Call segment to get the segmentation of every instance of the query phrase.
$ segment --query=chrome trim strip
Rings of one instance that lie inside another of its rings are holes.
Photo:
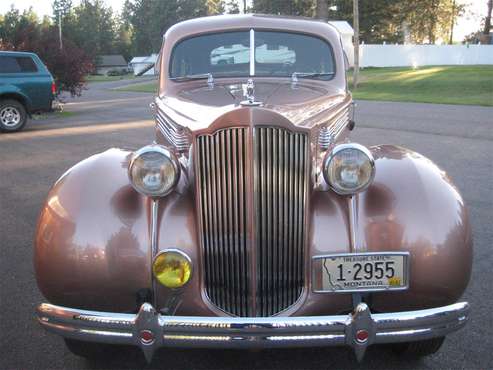
[[[357,237],[357,232],[358,224],[357,219],[358,211],[357,198],[358,194],[354,194],[348,198],[348,215],[350,243],[350,248],[352,252],[364,252],[367,251],[363,248],[358,244]]]
[[[157,294],[157,283],[155,278],[152,272],[152,268],[154,260],[158,253],[158,221],[159,199],[151,199],[150,229],[151,256],[151,264],[150,262],[151,269],[152,291],[152,300],[155,306],[158,303],[156,298]]]
[[[389,343],[415,341],[444,336],[463,327],[467,321],[469,313],[469,305],[466,301],[446,306],[416,311],[372,314],[365,303],[359,303],[352,313],[344,315],[297,317],[208,317],[166,316],[158,314],[151,304],[144,303],[137,314],[127,314],[81,310],[46,304],[41,304],[37,309],[38,321],[46,330],[67,338],[104,343],[127,344],[141,347],[149,362],[155,350],[161,347],[192,347],[213,348],[219,345],[224,348],[256,348],[347,345],[354,349],[357,359],[361,360],[368,346],[375,343]],[[150,345],[140,338],[140,332],[148,330],[154,333],[156,340]],[[368,332],[368,340],[361,342],[356,340],[356,333],[362,330]]]
[[[156,124],[158,128],[163,135],[168,141],[174,147],[180,152],[184,152],[188,150],[190,146],[190,138],[186,130],[188,129],[181,127],[170,118],[161,109],[157,109],[157,112],[155,116],[156,120]]]
[[[250,76],[254,76],[255,74],[255,32],[252,28],[250,31],[250,62],[249,60],[250,68]]]
[[[335,138],[337,138],[346,127],[348,125],[349,121],[349,112],[347,108],[337,119],[332,127],[332,128],[329,133]]]

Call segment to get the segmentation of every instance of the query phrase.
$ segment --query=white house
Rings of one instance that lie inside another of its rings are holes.
[[[328,23],[337,29],[341,35],[342,42],[344,50],[348,58],[349,65],[352,66],[354,65],[354,50],[353,41],[354,31],[350,24],[346,21],[329,21]]]
[[[142,56],[134,57],[129,63],[129,67],[133,69],[134,75],[136,75],[143,70],[156,63],[158,56],[158,54],[152,54],[149,56]],[[156,74],[154,66],[147,71],[143,74],[143,75],[147,76]]]
[[[110,72],[124,73],[128,72],[128,66],[126,61],[122,55],[101,55],[96,58],[96,70],[97,74],[106,75]]]

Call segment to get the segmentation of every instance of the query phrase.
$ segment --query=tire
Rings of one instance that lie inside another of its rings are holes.
[[[102,359],[117,355],[124,352],[129,346],[122,346],[102,343],[88,342],[65,338],[64,340],[66,346],[74,355],[85,358],[89,360],[93,360]]]
[[[407,357],[411,357],[415,358],[428,356],[433,354],[437,352],[441,347],[446,337],[439,337],[426,340],[419,341],[413,342],[397,343],[391,345],[391,350],[395,353],[400,356]]]
[[[0,132],[13,132],[21,130],[27,122],[27,113],[25,108],[23,104],[16,100],[10,99],[0,100]]]

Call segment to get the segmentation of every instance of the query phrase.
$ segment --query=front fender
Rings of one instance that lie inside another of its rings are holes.
[[[127,167],[130,152],[117,149],[111,149],[80,162],[69,170],[58,180],[50,191],[40,215],[35,236],[34,262],[38,286],[45,297],[52,303],[80,308],[104,310],[133,311],[137,306],[137,293],[142,289],[149,289],[151,285],[148,216],[148,201],[134,190],[128,182]]]
[[[375,182],[372,187],[359,198],[358,237],[364,247],[370,251],[398,250],[411,252],[410,290],[400,293],[379,293],[373,295],[373,308],[382,311],[398,309],[404,306],[409,309],[438,306],[454,303],[460,298],[469,281],[472,265],[472,234],[467,210],[463,198],[446,173],[430,160],[415,152],[388,144],[371,148],[377,163]]]
[[[38,285],[44,296],[53,304],[77,308],[119,312],[136,312],[143,300],[153,293],[151,270],[151,201],[135,191],[128,181],[127,168],[131,153],[120,149],[112,149],[82,161],[70,169],[58,180],[50,191],[40,214],[35,237],[34,263]],[[193,196],[188,189],[186,176],[182,176],[175,191],[159,200],[158,215],[158,249],[179,248],[190,256],[195,267],[199,266],[198,241]],[[196,268],[189,283],[183,293],[184,304],[179,307],[179,312],[186,314],[211,314],[210,306],[203,302],[200,268]],[[159,285],[155,289],[157,307],[165,307],[173,292]]]
[[[367,298],[373,310],[385,312],[429,308],[455,303],[463,293],[469,281],[472,264],[472,235],[467,212],[463,199],[449,177],[430,160],[415,152],[397,146],[383,145],[370,148],[375,158],[376,176],[368,190],[356,196],[357,210],[355,220],[356,229],[355,242],[358,251],[378,252],[389,251],[409,251],[411,257],[410,286],[407,291],[385,293],[372,293]],[[312,201],[310,241],[311,256],[351,252],[348,222],[348,201],[332,192],[314,193]],[[312,307],[309,314],[321,314],[325,311],[348,309],[351,304],[350,295],[337,293],[310,293],[305,306]]]

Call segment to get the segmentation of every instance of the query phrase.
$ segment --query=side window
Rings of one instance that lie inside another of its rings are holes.
[[[17,73],[21,72],[21,69],[15,57],[7,56],[0,56],[0,73]]]
[[[0,56],[0,73],[20,73],[24,72],[27,73],[37,72],[38,71],[37,67],[35,63],[31,57],[24,57],[4,56]]]
[[[26,72],[28,73],[33,72],[37,72],[38,70],[36,65],[32,58],[28,57],[16,57],[17,63],[19,64],[21,72]]]

